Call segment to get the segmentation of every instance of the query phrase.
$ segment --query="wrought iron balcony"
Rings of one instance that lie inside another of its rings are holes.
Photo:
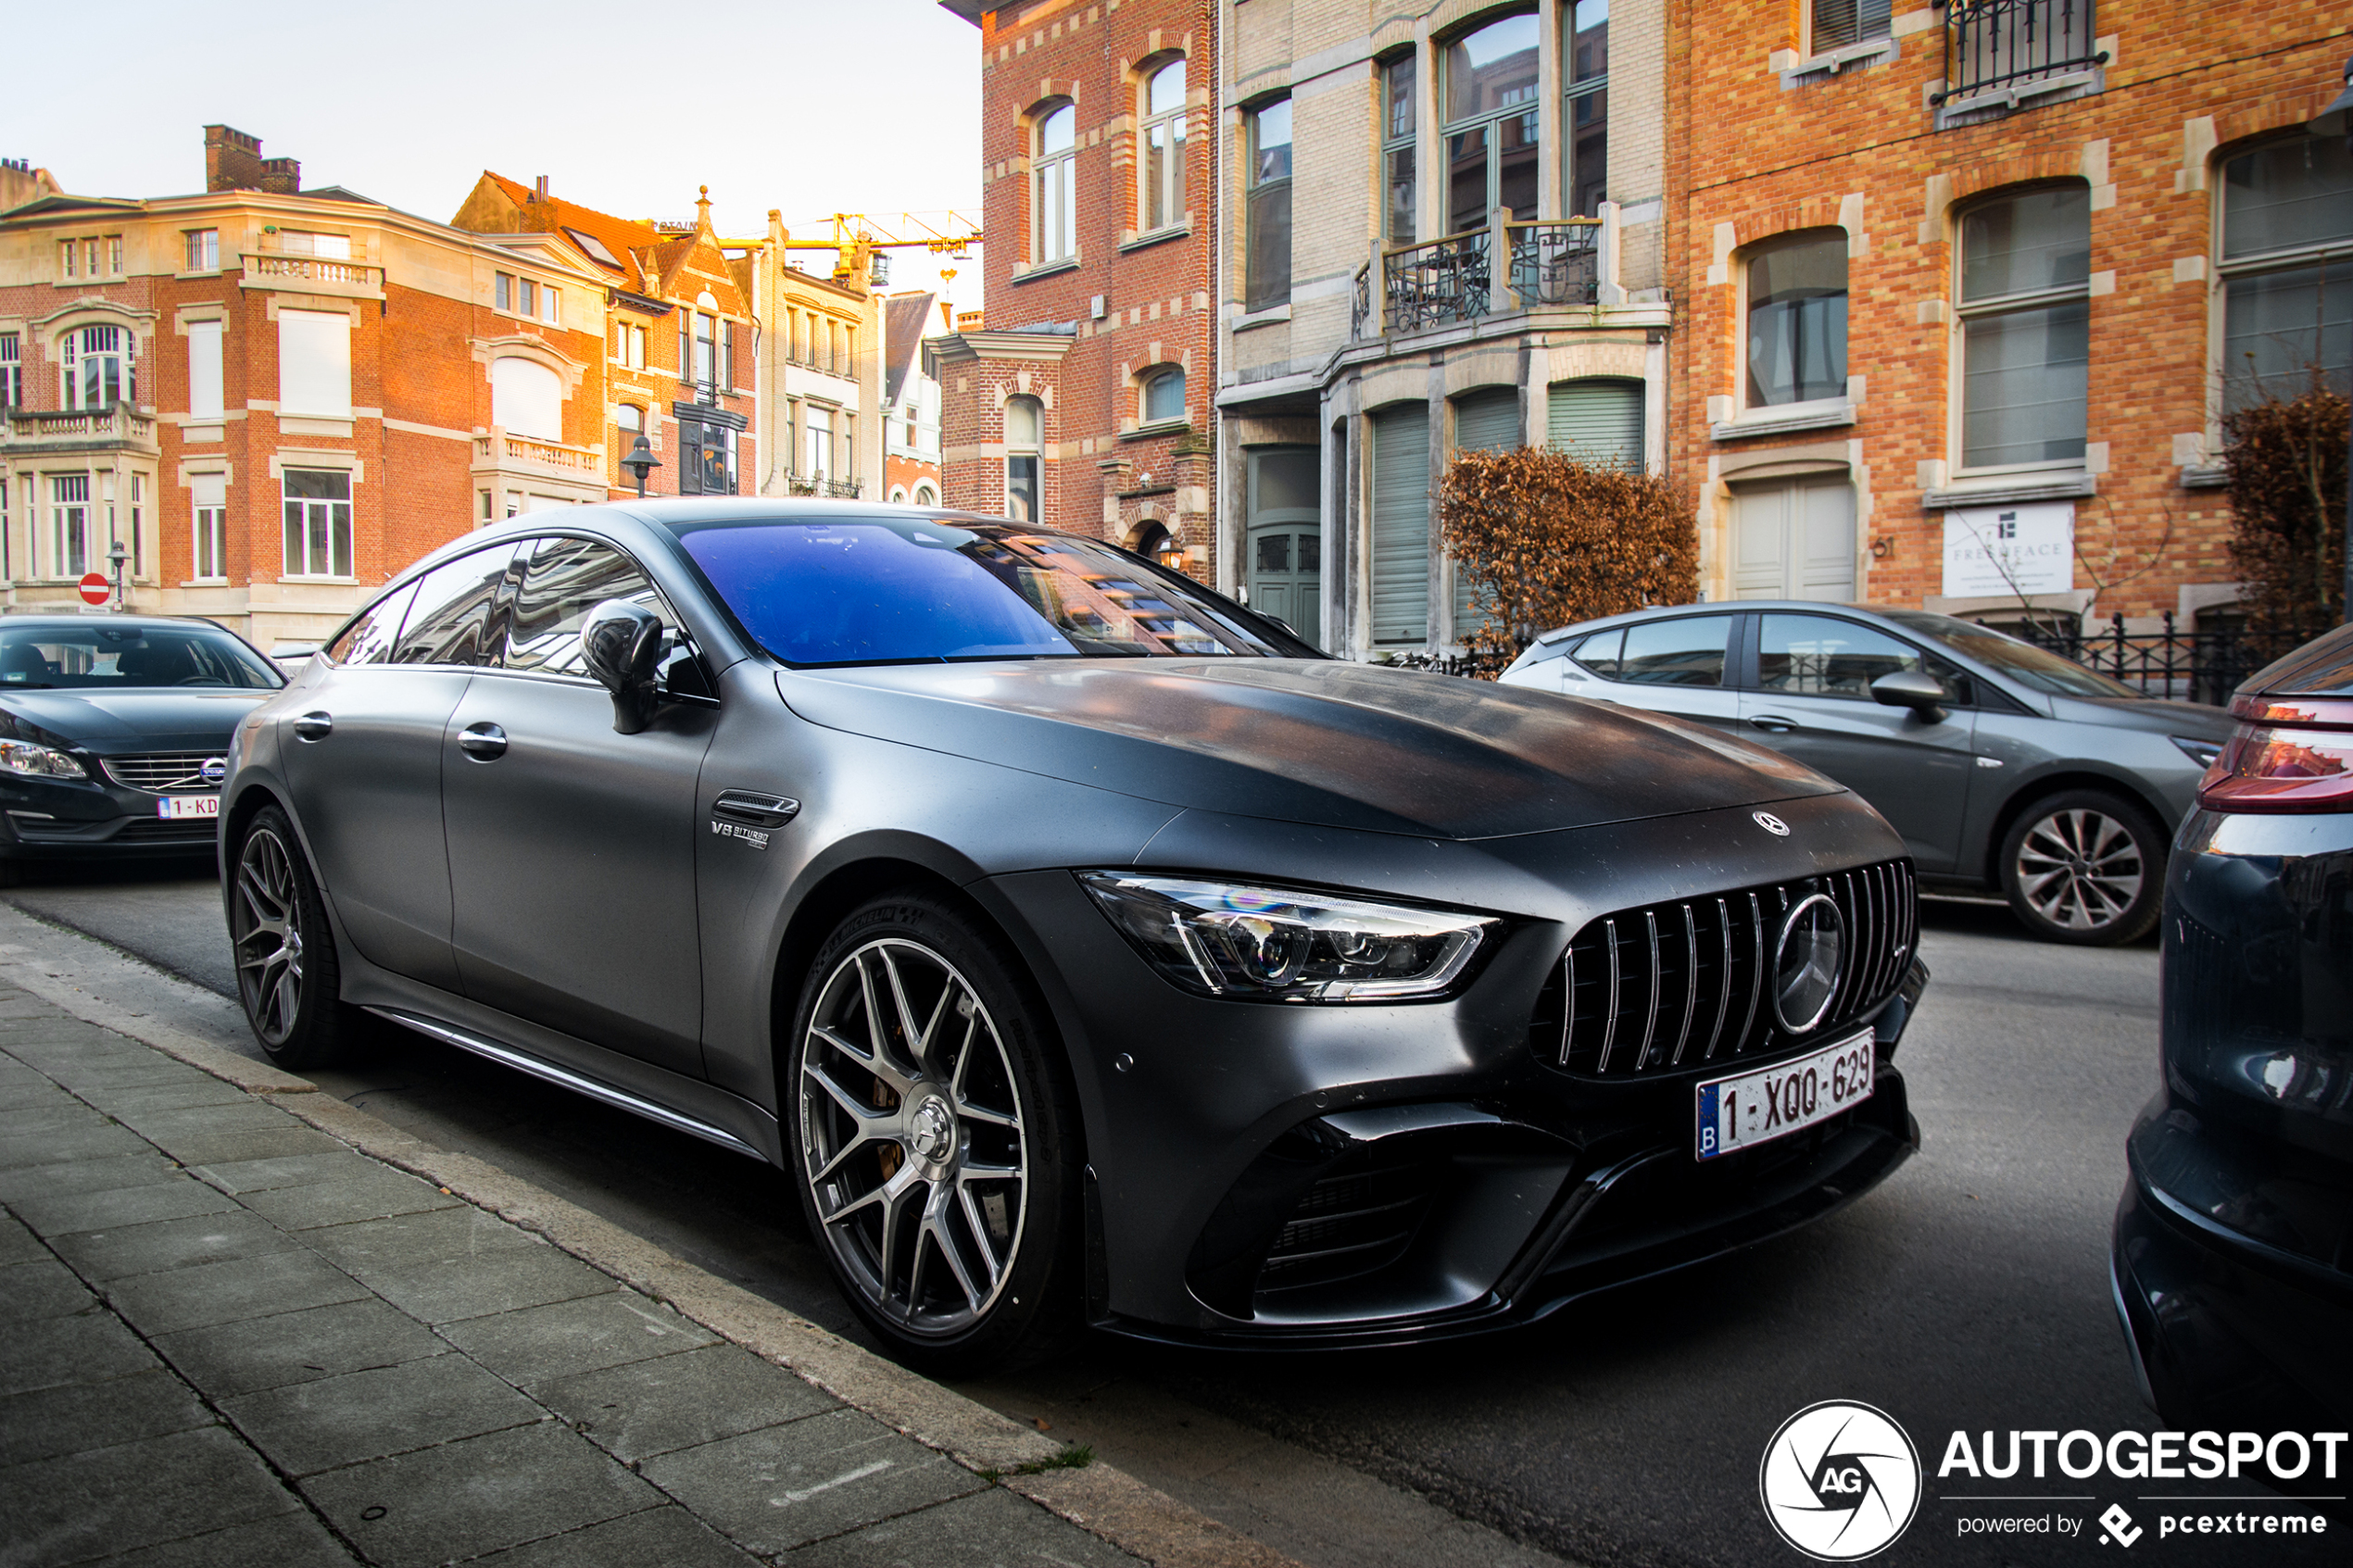
[[[1421,331],[1516,311],[1551,307],[1591,307],[1602,298],[1605,219],[1513,222],[1499,216],[1489,227],[1380,253],[1355,274],[1351,313],[1351,339]]]
[[[1947,6],[1945,90],[1934,97],[1941,125],[1955,116],[1990,108],[2014,109],[2025,99],[2054,94],[2091,84],[2108,55],[2096,48],[2094,0],[1955,0]]]
[[[1510,241],[1510,286],[1522,307],[1591,306],[1598,300],[1601,224],[1592,221],[1555,221],[1507,225]]]
[[[1383,258],[1386,331],[1406,332],[1470,320],[1489,314],[1491,291],[1492,230],[1476,230],[1387,253]]]
[[[822,495],[831,498],[857,499],[861,494],[863,482],[856,480],[836,480],[826,476],[805,474],[796,471],[788,471],[786,477],[788,493],[797,495]]]

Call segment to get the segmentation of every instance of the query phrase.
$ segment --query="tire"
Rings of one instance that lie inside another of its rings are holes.
[[[2096,790],[2073,790],[2034,801],[2022,811],[2003,838],[1999,861],[2002,888],[2015,915],[2039,940],[2081,946],[2118,946],[2139,939],[2153,928],[2161,913],[2167,839],[2143,809],[2115,795]]]
[[[320,892],[288,817],[274,805],[259,810],[244,830],[232,861],[229,922],[242,1004],[257,1039],[275,1066],[297,1072],[331,1065],[351,1053],[359,1031],[359,1014],[339,1001],[339,963]]]
[[[1019,963],[998,935],[941,899],[915,892],[876,899],[849,915],[824,943],[809,971],[786,1047],[779,1108],[804,1217],[844,1296],[896,1359],[937,1376],[1021,1365],[1051,1354],[1076,1333],[1081,1267],[1079,1119],[1050,1021]]]

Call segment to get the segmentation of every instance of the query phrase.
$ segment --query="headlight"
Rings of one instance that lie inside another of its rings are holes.
[[[2223,747],[2221,743],[2171,735],[2171,742],[2202,769],[2210,768],[2221,756]]]
[[[89,774],[82,764],[66,753],[45,746],[19,740],[0,739],[0,770],[26,776],[87,781]]]
[[[1389,1000],[1440,996],[1462,975],[1478,949],[1504,922],[1489,918],[1361,901],[1305,891],[1100,871],[1080,873],[1080,880],[1121,931],[1165,978],[1196,994],[1250,1000],[1332,1002]]]

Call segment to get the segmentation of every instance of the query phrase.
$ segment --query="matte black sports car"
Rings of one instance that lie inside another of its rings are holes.
[[[1272,621],[1103,543],[997,521],[872,506],[734,500],[620,504],[520,519],[456,542],[394,584],[238,733],[222,819],[227,915],[253,1026],[275,1059],[299,1068],[340,1048],[358,1007],[789,1170],[845,1294],[899,1354],[946,1367],[1034,1352],[1081,1322],[1163,1337],[1277,1346],[1393,1341],[1525,1321],[1584,1292],[1742,1248],[1833,1210],[1882,1178],[1918,1145],[1891,1054],[1920,990],[1912,869],[1887,824],[1846,790],[1773,753],[1679,721],[1482,684],[1327,661]]]
[[[2207,776],[2175,847],[2164,907],[2163,1091],[2144,1110],[2127,1143],[2131,1174],[2116,1217],[2112,1261],[2115,1298],[2146,1398],[2171,1426],[2235,1431],[2343,1429],[2353,1417],[2353,1378],[2345,1350],[2353,1341],[2353,626],[2343,627],[2248,678],[2232,703],[2241,726]]]
[[[216,842],[218,804],[230,737],[238,721],[283,684],[275,665],[233,633],[206,621],[128,615],[25,616],[0,619],[0,884],[18,881],[27,861],[109,859],[209,852]]]

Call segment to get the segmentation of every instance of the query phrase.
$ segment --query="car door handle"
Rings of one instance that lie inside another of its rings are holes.
[[[470,757],[481,761],[494,760],[504,754],[508,746],[508,738],[502,728],[495,723],[484,721],[469,725],[459,736],[459,745]]]
[[[712,808],[714,816],[737,823],[761,828],[778,828],[789,822],[801,808],[797,799],[762,792],[729,788],[719,796]]]
[[[333,732],[333,717],[325,711],[313,711],[297,716],[292,723],[296,737],[307,742],[315,742],[327,738]]]
[[[1801,727],[1795,721],[1776,715],[1756,715],[1749,718],[1748,723],[1769,734],[1784,734],[1796,730]]]

